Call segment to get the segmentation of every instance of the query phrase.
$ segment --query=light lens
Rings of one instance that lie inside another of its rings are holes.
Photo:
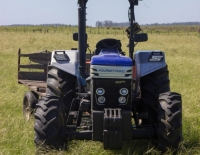
[[[97,95],[103,95],[105,92],[106,91],[102,88],[98,88],[96,91]]]
[[[119,103],[124,104],[126,102],[126,98],[125,97],[121,97],[118,99]]]
[[[121,88],[119,92],[120,92],[121,95],[127,95],[128,93],[128,89],[126,88]]]
[[[105,102],[105,97],[101,96],[98,98],[98,102],[102,104],[103,103]]]

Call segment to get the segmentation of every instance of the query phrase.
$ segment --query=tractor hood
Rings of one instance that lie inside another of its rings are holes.
[[[132,66],[132,60],[128,57],[123,56],[119,54],[118,50],[103,50],[98,54],[100,55],[93,56],[91,60],[91,65],[95,65],[108,66]]]

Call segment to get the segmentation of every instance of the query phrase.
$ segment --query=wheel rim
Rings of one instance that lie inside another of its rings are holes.
[[[25,99],[23,106],[23,115],[26,121],[27,120],[28,121],[29,120],[31,115],[31,111],[30,104],[29,104],[27,99]]]

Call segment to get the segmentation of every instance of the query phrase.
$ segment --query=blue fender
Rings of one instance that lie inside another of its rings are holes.
[[[138,51],[134,54],[134,58],[136,70],[136,84],[137,82],[136,86],[136,90],[138,90],[140,81],[140,78],[144,76],[162,68],[166,66],[167,65],[165,61],[165,56],[164,52],[160,51]]]
[[[165,56],[164,52],[160,51],[137,51],[134,56],[135,64],[137,70],[136,75],[137,76],[141,77],[151,73],[162,68],[166,66],[165,57]]]

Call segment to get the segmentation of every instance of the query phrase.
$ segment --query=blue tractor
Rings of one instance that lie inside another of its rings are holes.
[[[103,143],[104,149],[109,149],[113,150],[122,148],[123,141],[128,141],[136,139],[153,139],[156,143],[158,149],[164,152],[169,148],[177,148],[182,139],[182,106],[181,95],[170,91],[168,71],[164,52],[152,50],[146,51],[138,51],[134,53],[134,47],[137,42],[147,41],[147,34],[143,33],[139,33],[140,27],[135,21],[134,6],[138,4],[138,0],[128,0],[130,4],[129,11],[129,16],[130,26],[126,29],[129,40],[129,58],[125,54],[121,49],[121,41],[113,38],[108,38],[98,41],[94,54],[86,54],[87,47],[86,20],[86,4],[88,0],[78,0],[78,33],[73,33],[73,39],[78,42],[78,49],[64,50],[56,50],[52,52],[50,65],[48,67],[46,95],[40,98],[36,104],[34,129],[35,131],[35,143],[37,147],[44,148],[47,146],[57,149],[61,149],[66,145],[68,141],[74,139],[99,141]]]

